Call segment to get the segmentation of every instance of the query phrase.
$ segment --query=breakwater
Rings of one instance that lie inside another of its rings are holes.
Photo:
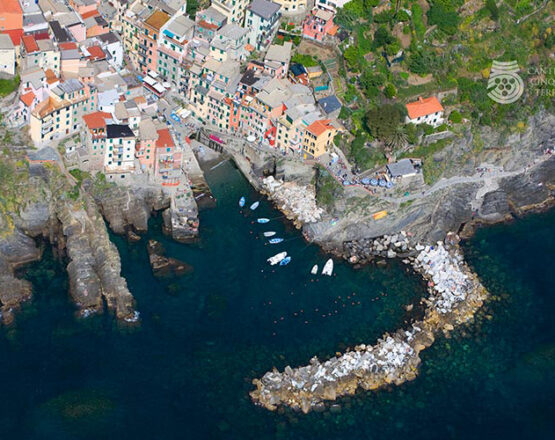
[[[413,251],[413,255],[408,255],[405,260],[427,281],[429,294],[425,300],[426,306],[424,318],[413,323],[410,328],[400,329],[393,333],[387,333],[373,345],[361,344],[341,355],[332,358],[322,363],[315,356],[308,365],[297,368],[286,367],[283,372],[275,370],[266,373],[262,378],[253,380],[256,389],[249,393],[254,402],[270,410],[274,410],[281,404],[304,412],[324,408],[324,401],[333,401],[342,396],[354,394],[358,389],[375,390],[391,384],[398,385],[416,378],[420,361],[419,353],[434,343],[435,335],[440,331],[447,333],[460,324],[470,321],[487,297],[487,292],[476,276],[465,263],[457,242],[457,237],[451,234],[444,241],[431,246],[416,245],[408,250],[407,239],[400,242],[387,237],[372,241],[372,245],[386,253],[405,246],[407,251]],[[352,252],[356,247],[351,244],[349,260],[358,259]]]

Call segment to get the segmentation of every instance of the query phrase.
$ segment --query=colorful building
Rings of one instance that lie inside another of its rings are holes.
[[[139,34],[138,52],[139,58],[138,60],[141,71],[145,74],[149,71],[157,72],[158,42],[161,30],[164,25],[170,18],[168,14],[159,10],[155,10],[143,23],[142,33]]]
[[[302,34],[304,38],[312,39],[318,41],[323,41],[326,36],[334,33],[337,29],[333,24],[334,13],[328,10],[318,8],[314,8],[309,15],[308,14],[303,23],[303,29]]]
[[[279,4],[269,0],[253,0],[247,10],[245,22],[245,26],[249,31],[249,43],[256,51],[264,51],[272,42],[277,32],[279,25],[279,20],[281,16]]]
[[[330,119],[324,120],[317,120],[307,127],[304,133],[303,144],[303,157],[306,159],[317,158],[330,150],[334,137],[338,130],[332,125]]]
[[[23,11],[18,0],[0,0],[0,34],[8,34],[11,38],[14,45],[19,47],[21,37],[23,33]]]

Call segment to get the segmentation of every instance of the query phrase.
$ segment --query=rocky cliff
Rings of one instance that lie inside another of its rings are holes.
[[[536,208],[541,209],[552,205],[555,200],[555,157],[545,151],[555,145],[555,115],[540,113],[530,119],[526,131],[505,136],[487,129],[473,133],[469,130],[462,137],[455,140],[434,157],[444,168],[442,178],[432,187],[421,187],[409,197],[393,193],[389,196],[374,196],[358,187],[346,187],[342,198],[336,201],[329,215],[318,222],[305,225],[304,230],[311,239],[328,248],[341,249],[343,242],[396,233],[404,229],[420,242],[431,243],[443,239],[448,231],[458,231],[466,224],[464,233],[469,233],[475,224],[500,221]],[[389,214],[384,218],[374,221],[372,214],[384,210]],[[476,170],[481,167],[488,168],[483,174]]]
[[[67,268],[70,285],[70,295],[80,315],[102,312],[105,307],[122,320],[135,321],[139,317],[134,307],[134,300],[121,273],[119,254],[110,239],[101,215],[93,199],[83,191],[53,163],[28,169],[23,161],[14,161],[5,156],[2,168],[2,195],[0,215],[0,307],[3,323],[10,323],[13,319],[13,312],[23,301],[30,300],[32,289],[29,283],[14,276],[14,271],[25,264],[39,259],[41,255],[41,239],[54,247],[58,256],[67,262]]]

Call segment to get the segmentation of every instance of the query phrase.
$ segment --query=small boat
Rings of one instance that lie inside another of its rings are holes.
[[[274,239],[270,239],[269,242],[271,244],[276,244],[280,243],[285,239],[281,238],[272,238]]]
[[[264,237],[271,237],[275,235],[277,233],[274,231],[268,231],[263,233]]]
[[[268,262],[272,265],[278,264],[279,263],[287,256],[287,252],[283,251],[285,252],[281,252],[267,259]]]
[[[322,271],[322,275],[326,275],[331,276],[333,272],[333,261],[330,257],[330,259],[328,259],[324,266]]]
[[[286,257],[280,261],[279,265],[281,266],[285,266],[286,265],[291,261],[291,257],[289,256]]]
[[[318,266],[317,264],[313,266],[310,273],[314,275],[318,273]]]
[[[239,205],[241,208],[245,206],[246,201],[245,197],[241,197],[239,200]]]
[[[260,202],[257,201],[253,203],[250,207],[250,209],[254,211],[255,210],[258,208]]]
[[[258,218],[257,221],[258,223],[263,224],[270,222],[268,218]]]

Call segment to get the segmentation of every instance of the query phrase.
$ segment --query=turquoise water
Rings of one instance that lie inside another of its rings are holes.
[[[553,289],[554,213],[528,217],[512,224],[483,229],[465,247],[470,262],[496,297],[484,310],[477,323],[458,332],[450,339],[440,339],[424,353],[421,374],[414,382],[379,392],[365,392],[340,400],[341,411],[301,415],[285,409],[273,413],[254,406],[248,396],[252,380],[273,367],[304,364],[315,354],[323,358],[361,342],[371,343],[385,331],[394,330],[410,319],[404,308],[426,294],[421,280],[396,261],[384,267],[370,266],[357,270],[337,260],[335,278],[312,277],[309,272],[313,264],[323,265],[327,258],[316,246],[307,246],[298,233],[264,199],[255,214],[238,212],[237,201],[242,194],[250,201],[260,199],[231,164],[226,164],[210,172],[207,177],[219,206],[201,213],[201,240],[192,246],[175,243],[160,234],[160,219],[153,219],[150,233],[138,243],[128,243],[120,237],[112,237],[121,252],[123,271],[142,316],[140,328],[120,329],[109,315],[76,321],[67,293],[67,279],[60,264],[48,255],[23,273],[35,285],[35,299],[19,313],[15,327],[0,331],[0,375],[3,384],[0,405],[0,438],[45,439],[137,438],[142,439],[372,439],[547,438],[554,428],[555,325],[551,317],[554,308]],[[194,272],[181,278],[158,280],[151,275],[146,248],[148,237],[162,241],[169,255],[193,264]],[[264,259],[284,249],[294,258],[288,266],[270,269]],[[271,229],[287,240],[281,245],[265,245],[260,232]],[[274,219],[267,225],[252,224],[257,215]]]

